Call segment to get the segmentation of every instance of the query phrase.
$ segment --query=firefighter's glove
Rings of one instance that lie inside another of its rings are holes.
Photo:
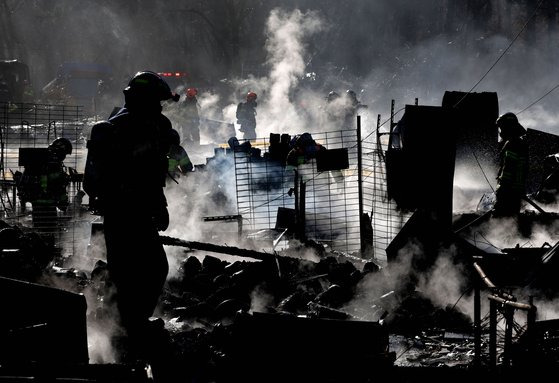
[[[163,206],[154,212],[153,219],[158,231],[164,231],[168,228],[169,224],[169,215],[168,210],[166,206]]]

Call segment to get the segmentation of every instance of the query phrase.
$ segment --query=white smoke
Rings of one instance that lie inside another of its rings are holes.
[[[555,108],[547,106],[547,107],[541,104],[537,104],[517,115],[523,126],[527,128],[538,130],[554,134],[559,134],[559,130],[557,122],[559,119],[559,113]]]
[[[476,163],[474,159],[468,163],[456,164],[454,177],[453,200],[453,212],[474,212],[481,208],[480,201],[484,195],[492,194],[495,181],[495,169],[487,168],[483,168]],[[491,180],[494,184],[490,184]]]
[[[305,40],[325,27],[323,21],[317,12],[313,11],[303,12],[297,9],[290,12],[279,9],[273,9],[269,16],[266,25],[266,32],[268,36],[266,43],[267,59],[267,64],[270,68],[269,75],[258,78],[249,75],[247,79],[239,79],[235,80],[238,96],[243,98],[249,90],[258,93],[257,122],[257,137],[266,137],[270,132],[297,133],[312,130],[302,105],[296,105],[293,95],[299,83],[305,72],[306,64],[306,49]],[[316,108],[323,101],[323,96],[307,92],[304,96],[307,102],[303,107],[308,110]],[[227,109],[227,114],[232,117],[237,105],[232,103]]]
[[[435,263],[428,273],[421,275],[419,279],[418,288],[431,300],[433,304],[439,307],[445,307],[449,305],[457,308],[466,313],[471,313],[473,308],[473,303],[461,298],[463,298],[466,288],[466,283],[464,270],[455,263],[453,259],[456,249],[451,247],[450,249],[446,249],[440,253]]]
[[[268,312],[269,308],[274,306],[274,297],[267,292],[262,290],[262,288],[257,286],[251,293],[251,303],[250,312]]]
[[[323,23],[316,12],[295,10],[291,12],[276,9],[271,12],[267,22],[268,39],[266,47],[268,54],[267,62],[270,67],[269,75],[259,78],[250,75],[248,79],[234,79],[238,93],[244,95],[250,90],[258,92],[257,123],[258,137],[273,131],[298,133],[307,130],[308,124],[292,102],[291,94],[305,70],[305,39],[323,28]],[[205,225],[202,221],[203,216],[234,214],[236,196],[234,169],[231,156],[224,156],[219,167],[212,167],[212,171],[195,172],[180,180],[178,185],[169,182],[166,191],[171,217],[171,225],[165,234],[189,240],[201,240],[212,241],[212,231],[227,224],[216,222]],[[219,110],[219,95],[202,92],[199,101],[201,117],[227,121],[235,121],[236,102]],[[178,127],[180,124],[180,105],[166,110],[166,114]],[[212,200],[217,190],[223,201]],[[229,243],[236,243],[237,238],[230,238]],[[320,97],[315,95],[314,99],[323,101]],[[179,250],[178,256],[183,256]]]
[[[276,9],[268,16],[267,29],[270,36],[267,41],[268,61],[272,68],[269,77],[269,92],[266,99],[267,111],[267,120],[263,121],[266,128],[270,131],[286,131],[287,127],[291,132],[300,130],[305,128],[300,125],[292,126],[292,124],[303,123],[297,118],[298,113],[290,99],[290,94],[305,71],[305,48],[303,42],[304,38],[321,30],[323,23],[315,12],[302,13],[299,9],[289,13]]]
[[[455,259],[456,249],[452,247],[439,249],[438,254],[432,254],[435,258],[432,266],[421,272],[414,268],[413,258],[422,257],[424,252],[422,244],[413,239],[398,252],[397,259],[389,263],[379,272],[366,275],[359,285],[352,301],[344,307],[344,311],[367,314],[376,310],[378,316],[385,310],[390,313],[399,303],[393,299],[405,299],[411,287],[420,292],[423,297],[430,300],[433,305],[442,309],[451,307],[460,312],[473,318],[473,305],[471,293],[468,289],[468,284],[463,268]],[[382,296],[390,296],[390,299],[383,299]],[[379,320],[371,317],[365,319],[374,320]],[[394,296],[389,294],[395,290]]]

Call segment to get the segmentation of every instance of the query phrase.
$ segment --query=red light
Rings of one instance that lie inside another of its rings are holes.
[[[159,75],[165,77],[186,77],[188,73],[184,72],[158,72]]]

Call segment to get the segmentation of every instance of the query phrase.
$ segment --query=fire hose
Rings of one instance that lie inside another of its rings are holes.
[[[163,245],[183,247],[195,250],[199,250],[231,255],[256,259],[263,261],[276,261],[276,255],[274,254],[267,253],[254,250],[240,248],[232,246],[222,245],[193,241],[190,241],[168,236],[159,236]]]

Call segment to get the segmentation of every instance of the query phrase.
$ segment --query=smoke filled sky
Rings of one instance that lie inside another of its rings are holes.
[[[558,84],[557,70],[558,52],[552,42],[557,40],[557,1],[469,0],[465,1],[433,0],[414,2],[400,0],[354,1],[291,0],[262,2],[254,0],[162,1],[133,0],[124,2],[101,0],[16,1],[4,0],[0,3],[2,33],[0,39],[3,58],[17,58],[29,63],[35,89],[39,89],[55,76],[57,66],[66,61],[85,61],[108,64],[114,70],[113,87],[119,90],[136,70],[147,69],[162,71],[184,70],[191,74],[189,84],[221,95],[221,107],[239,101],[244,90],[238,86],[243,80],[267,78],[261,84],[272,88],[254,90],[268,98],[259,97],[260,102],[281,105],[285,96],[291,97],[301,89],[311,89],[324,97],[330,90],[342,92],[350,88],[356,90],[362,102],[369,105],[369,113],[387,116],[392,98],[400,107],[418,98],[421,104],[439,105],[445,90],[468,91],[484,78],[473,90],[498,92],[501,112],[522,112],[519,117],[525,126],[558,134],[556,105],[559,100],[559,93],[552,92],[528,110],[523,110]],[[274,66],[282,61],[291,68]],[[513,40],[514,42],[498,62],[494,65]]]

